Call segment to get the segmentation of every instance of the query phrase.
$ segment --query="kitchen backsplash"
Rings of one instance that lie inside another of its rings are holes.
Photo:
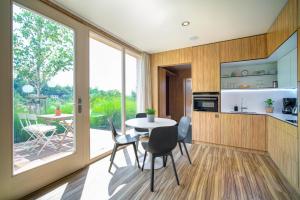
[[[233,108],[236,104],[239,108],[239,112],[240,111],[241,101],[243,97],[243,106],[248,108],[248,109],[244,111],[251,112],[265,113],[265,105],[264,101],[269,98],[273,99],[275,101],[274,104],[274,113],[282,113],[282,107],[283,109],[282,100],[284,98],[297,98],[297,90],[293,89],[263,89],[259,90],[230,90],[222,91],[221,94],[221,111],[224,112],[229,112],[233,111]]]

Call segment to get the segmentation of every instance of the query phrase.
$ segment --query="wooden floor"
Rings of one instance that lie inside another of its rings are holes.
[[[128,199],[199,199],[208,200],[227,199],[231,200],[238,199],[300,199],[297,195],[287,183],[268,156],[260,154],[201,144],[188,145],[193,164],[190,165],[185,155],[181,156],[177,147],[174,153],[177,170],[180,181],[180,186],[177,186],[170,159],[168,161],[167,167],[155,171],[155,180],[154,193],[150,192],[150,171],[147,170],[143,172],[136,167],[132,147],[128,147],[117,152],[115,163],[110,174],[107,170],[109,165],[109,157],[101,160],[80,171],[73,174],[25,198],[28,199]],[[139,154],[142,158],[142,149]]]

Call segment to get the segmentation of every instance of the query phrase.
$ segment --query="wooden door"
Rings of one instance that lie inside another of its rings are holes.
[[[192,115],[192,81],[189,77],[188,79],[184,79],[184,115],[190,117],[191,119]]]
[[[203,45],[204,46],[193,47],[192,68],[192,91],[195,92],[219,92],[220,90],[220,68],[219,49],[219,45],[220,44],[216,43],[215,44]]]
[[[192,114],[192,140],[197,141],[204,142],[220,144],[220,120],[219,113],[207,112],[199,112],[193,111]]]
[[[166,93],[167,93],[166,84],[166,70],[162,68],[159,68],[158,73],[159,74],[158,81],[159,82],[158,87],[159,90],[158,95],[159,96],[158,103],[159,108],[158,112],[158,116],[161,117],[165,117],[166,115],[167,98]]]

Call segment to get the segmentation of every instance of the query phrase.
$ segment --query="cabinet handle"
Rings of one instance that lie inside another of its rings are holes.
[[[215,114],[215,118],[219,118],[219,114]]]

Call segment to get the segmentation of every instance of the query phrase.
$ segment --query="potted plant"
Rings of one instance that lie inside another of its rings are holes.
[[[55,110],[55,114],[56,116],[60,116],[61,114],[61,110],[59,105],[57,105]]]
[[[274,101],[273,100],[269,98],[270,99],[268,99],[264,101],[265,103],[265,109],[267,113],[273,113],[274,108],[273,105]]]
[[[151,108],[150,108],[146,110],[147,118],[148,122],[154,122],[155,114],[155,110]]]

